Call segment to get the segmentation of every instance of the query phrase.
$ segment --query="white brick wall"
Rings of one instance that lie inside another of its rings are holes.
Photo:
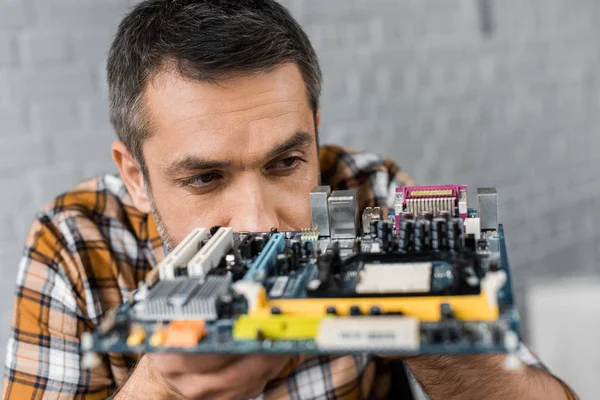
[[[103,65],[110,40],[121,17],[126,11],[128,3],[118,0],[65,1],[57,0],[0,0],[0,185],[3,194],[0,198],[0,292],[0,344],[0,359],[4,359],[6,339],[12,311],[12,298],[19,255],[35,210],[58,194],[86,178],[104,171],[112,172],[109,143],[113,138],[107,118]]]
[[[554,281],[573,275],[600,275],[599,261],[600,185],[595,173],[600,167],[598,130],[600,126],[600,2],[593,0],[492,0],[492,35],[481,35],[478,0],[284,0],[305,27],[319,53],[325,75],[322,136],[324,142],[335,142],[383,153],[395,159],[420,183],[460,182],[475,185],[496,185],[500,191],[500,213],[505,225],[518,293],[525,321],[540,321],[529,318],[524,299],[526,290],[539,279]],[[109,42],[123,13],[136,0],[0,0],[0,186],[3,194],[0,198],[0,294],[0,344],[5,341],[18,254],[35,209],[87,176],[113,170],[108,146],[113,137],[107,119],[103,65]]]
[[[0,6],[2,11],[0,14],[0,28],[4,29],[17,28],[24,28],[31,24],[32,16],[30,10],[30,5],[23,1],[17,0],[0,0]]]

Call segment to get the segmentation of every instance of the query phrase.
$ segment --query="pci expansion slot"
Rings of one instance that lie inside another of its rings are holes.
[[[208,236],[208,230],[201,228],[196,228],[159,264],[159,272],[161,280],[172,279],[176,278],[176,269],[186,265],[198,251],[202,245],[202,241],[206,240]]]
[[[276,262],[277,255],[285,248],[285,236],[281,233],[273,234],[264,248],[252,264],[250,268],[245,275],[243,279],[246,281],[253,281],[263,283],[269,272],[269,271]]]
[[[217,266],[226,253],[230,251],[233,246],[233,230],[229,227],[220,227],[214,235],[210,239],[189,262],[188,267],[188,272],[189,276],[205,277],[209,271]]]

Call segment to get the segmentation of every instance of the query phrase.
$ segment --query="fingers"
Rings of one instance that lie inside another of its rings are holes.
[[[271,382],[279,376],[283,368],[287,365],[287,361],[275,364],[271,369],[267,371],[263,374],[261,379],[257,379],[252,382],[248,382],[245,386],[234,389],[241,394],[236,398],[245,400],[255,398],[261,395],[265,391],[265,387]]]
[[[263,392],[268,381],[264,381],[246,382],[246,386],[240,387],[229,382],[231,386],[227,386],[228,383],[222,380],[216,381],[210,380],[203,376],[179,375],[169,382],[170,386],[177,388],[177,392],[182,395],[185,399],[196,400],[211,400],[215,399],[224,400],[245,400],[257,397]]]
[[[263,388],[266,383],[276,377],[286,365],[291,357],[283,356],[250,356],[244,358],[229,366],[220,373],[225,382],[232,382],[234,387],[242,389],[246,388],[253,382],[261,383]]]
[[[226,366],[221,370],[205,374],[175,374],[167,377],[169,384],[186,397],[194,400],[215,399],[246,399],[259,396],[268,382],[279,374],[289,361],[289,357],[281,356],[246,356]]]
[[[184,373],[190,373],[199,374],[210,373],[221,370],[226,367],[245,357],[240,355],[191,355],[182,358],[183,363]]]
[[[154,370],[164,375],[189,374],[198,374],[209,373],[221,370],[227,366],[243,358],[243,356],[231,355],[193,355],[162,353],[152,353],[147,355]]]

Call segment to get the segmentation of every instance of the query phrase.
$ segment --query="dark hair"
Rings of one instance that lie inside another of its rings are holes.
[[[138,4],[122,21],[110,50],[107,63],[107,77],[109,89],[110,120],[119,138],[146,172],[142,151],[142,143],[148,137],[150,129],[144,113],[143,94],[147,84],[158,71],[173,68],[184,77],[206,82],[214,82],[237,75],[269,71],[284,63],[291,62],[297,64],[305,82],[310,107],[316,114],[321,88],[321,72],[316,54],[307,36],[286,9],[274,0],[146,0]]]

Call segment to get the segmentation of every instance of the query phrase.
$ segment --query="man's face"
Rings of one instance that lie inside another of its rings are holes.
[[[305,85],[298,68],[292,64],[287,64],[271,72],[239,77],[216,83],[202,83],[182,78],[173,72],[160,73],[147,87],[145,104],[152,134],[142,145],[149,179],[149,202],[167,246],[171,248],[178,243],[195,227],[229,226],[239,231],[295,230],[310,227],[311,219],[309,193],[318,183],[319,168],[314,117],[308,103]]]

